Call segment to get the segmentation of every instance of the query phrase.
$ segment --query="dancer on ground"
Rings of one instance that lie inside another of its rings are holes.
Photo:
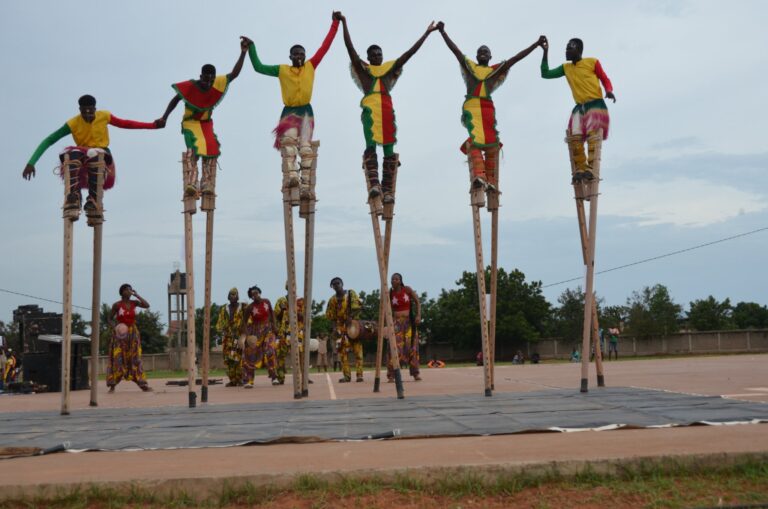
[[[396,129],[395,116],[390,92],[401,75],[403,66],[419,49],[431,32],[438,28],[433,21],[415,44],[397,59],[383,62],[383,53],[381,47],[374,44],[367,49],[368,63],[362,60],[353,46],[345,17],[341,15],[344,39],[351,61],[352,79],[365,95],[359,104],[363,110],[361,117],[366,145],[363,158],[370,189],[368,198],[375,198],[383,193],[383,203],[394,203],[394,192],[398,156],[393,152],[396,141]],[[378,164],[376,149],[377,144],[383,146],[383,171],[381,184],[379,183]]]
[[[78,100],[80,114],[68,120],[64,125],[44,139],[39,145],[29,160],[23,171],[23,178],[29,180],[35,176],[35,165],[46,150],[58,141],[68,135],[72,135],[75,145],[66,147],[59,155],[61,162],[67,154],[70,160],[79,162],[79,168],[70,169],[70,193],[65,197],[64,209],[79,209],[81,205],[81,189],[88,189],[88,196],[84,209],[90,215],[97,214],[97,177],[96,168],[89,164],[97,161],[99,154],[103,154],[106,167],[103,185],[104,191],[112,188],[115,182],[115,165],[109,146],[109,136],[108,125],[128,129],[155,129],[164,127],[165,121],[161,119],[150,122],[140,122],[118,118],[108,111],[96,109],[96,99],[90,95],[83,95]]]
[[[330,285],[336,293],[329,299],[326,310],[326,317],[334,323],[334,336],[339,342],[338,352],[344,377],[338,381],[342,383],[351,382],[351,371],[348,358],[348,350],[352,350],[355,357],[356,373],[356,382],[363,382],[363,346],[360,339],[351,340],[347,334],[347,326],[349,321],[360,318],[361,305],[358,295],[352,290],[345,291],[341,277],[334,277],[331,281]]]
[[[224,97],[231,82],[235,80],[240,74],[248,47],[251,43],[250,39],[242,38],[240,45],[241,53],[232,71],[225,75],[217,75],[215,66],[209,63],[202,66],[199,79],[193,79],[171,85],[176,93],[169,103],[161,121],[164,126],[168,116],[182,100],[185,106],[181,129],[187,149],[192,152],[195,162],[193,171],[184,172],[184,194],[188,197],[197,197],[200,191],[204,194],[211,194],[215,192],[213,186],[215,181],[212,174],[216,168],[215,160],[220,156],[220,144],[214,131],[212,112]],[[214,163],[204,164],[202,178],[199,187],[197,177],[197,161],[200,158]]]
[[[290,352],[290,322],[288,310],[288,295],[280,297],[276,302],[275,307],[275,315],[278,326],[278,331],[277,335],[278,339],[277,356],[277,366],[276,370],[279,383],[284,384],[286,372],[286,358]],[[303,354],[304,348],[304,298],[297,298],[297,315],[298,345],[300,357],[301,369],[303,373],[304,358]],[[313,383],[311,379],[307,383]]]
[[[244,309],[243,331],[245,335],[245,344],[243,348],[242,366],[243,372],[243,383],[245,388],[253,388],[255,371],[263,366],[267,367],[267,374],[273,385],[278,385],[276,369],[276,347],[277,341],[276,334],[277,328],[273,310],[270,300],[261,297],[261,289],[257,286],[252,286],[248,291],[248,295],[253,301]]]
[[[109,322],[113,332],[109,352],[109,359],[106,382],[110,393],[114,392],[117,384],[123,379],[133,381],[144,391],[151,391],[142,366],[142,351],[140,334],[136,322],[136,308],[149,309],[149,303],[134,290],[130,284],[122,284],[119,289],[121,299],[112,305]]]
[[[394,326],[398,355],[398,360],[389,358],[387,376],[388,382],[394,382],[396,363],[400,364],[408,363],[410,374],[416,382],[421,380],[419,368],[419,351],[418,326],[421,321],[421,305],[417,294],[412,288],[403,284],[402,275],[398,273],[394,273],[391,278],[390,299],[392,307]]]
[[[333,12],[331,28],[318,50],[309,60],[305,61],[306,53],[304,46],[296,44],[290,48],[289,58],[292,64],[268,65],[261,63],[254,43],[249,42],[249,54],[254,70],[259,73],[279,79],[284,106],[279,123],[274,130],[275,138],[274,147],[295,161],[297,153],[301,160],[300,166],[302,173],[300,179],[294,167],[285,177],[285,187],[300,187],[301,196],[306,198],[310,196],[309,171],[312,165],[314,154],[311,144],[314,127],[314,115],[311,103],[314,81],[315,71],[330,47],[337,32],[341,12]],[[242,40],[249,40],[243,36]]]
[[[498,172],[499,150],[502,146],[496,127],[495,107],[491,95],[505,80],[510,67],[527,56],[546,39],[542,35],[539,40],[509,59],[490,66],[491,51],[485,44],[478,48],[475,62],[465,55],[447,35],[442,21],[437,26],[447,45],[459,62],[466,85],[467,95],[462,107],[462,122],[469,132],[469,137],[462,145],[461,150],[465,153],[469,152],[472,166],[472,186],[485,188],[492,191],[498,191]]]
[[[541,66],[541,77],[547,79],[566,77],[576,104],[569,119],[567,128],[569,149],[575,165],[575,172],[572,177],[574,183],[584,180],[591,180],[595,177],[592,172],[595,144],[590,138],[602,129],[602,140],[608,139],[609,116],[600,85],[605,89],[605,97],[616,101],[611,82],[597,58],[582,58],[583,44],[581,39],[573,38],[566,45],[565,58],[570,61],[550,70],[548,63],[548,42],[545,36],[541,44],[543,51]],[[585,155],[584,146],[586,140],[588,144],[588,155]]]
[[[243,385],[242,366],[242,350],[238,340],[242,329],[243,313],[243,309],[246,305],[239,302],[239,293],[237,288],[233,287],[229,292],[228,297],[228,305],[221,307],[216,325],[216,329],[222,337],[222,352],[227,374],[229,381],[226,385],[227,387]]]
[[[318,350],[316,364],[317,371],[320,372],[321,368],[322,368],[324,372],[328,373],[328,366],[329,362],[328,357],[328,337],[326,333],[318,333]]]

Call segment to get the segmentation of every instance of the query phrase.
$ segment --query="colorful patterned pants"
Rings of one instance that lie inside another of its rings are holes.
[[[244,384],[254,384],[255,370],[266,366],[268,377],[273,380],[277,378],[276,368],[277,360],[275,348],[276,346],[276,339],[269,321],[266,321],[255,324],[251,329],[251,333],[247,337],[242,359],[242,380]]]
[[[354,341],[348,340],[350,339],[343,335],[339,355],[341,361],[343,374],[347,379],[351,379],[351,371],[348,356],[350,349],[355,357],[356,376],[359,378],[363,378],[363,347],[362,342],[358,340]]]
[[[408,364],[411,377],[415,377],[419,376],[419,367],[420,363],[418,341],[413,342],[413,337],[410,319],[408,315],[397,316],[393,316],[399,364]],[[387,371],[387,375],[388,379],[394,379],[394,369],[397,367],[390,358],[388,362]]]
[[[143,388],[147,386],[146,376],[143,370],[141,358],[142,352],[139,330],[135,324],[129,326],[128,333],[125,338],[121,340],[113,337],[109,354],[109,362],[107,372],[107,383],[108,387],[113,388],[122,380],[134,381],[138,386]]]
[[[224,337],[222,346],[226,371],[229,382],[235,385],[242,385],[242,353],[237,344],[237,338],[228,337]]]

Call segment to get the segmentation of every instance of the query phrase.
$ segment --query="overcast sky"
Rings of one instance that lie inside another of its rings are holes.
[[[346,14],[354,43],[361,54],[372,42],[383,46],[385,60],[396,58],[418,39],[431,20],[441,20],[460,49],[472,57],[481,43],[491,47],[494,62],[512,56],[544,34],[550,39],[550,65],[561,64],[569,37],[583,38],[586,56],[598,57],[612,81],[618,101],[610,104],[611,138],[604,144],[596,266],[598,271],[768,226],[768,168],[766,69],[768,3],[757,1],[579,1],[520,2],[392,1],[385,5],[351,0],[275,2],[128,1],[0,1],[0,65],[6,74],[0,106],[6,118],[2,125],[4,179],[0,204],[0,320],[8,321],[17,305],[37,304],[52,312],[62,306],[7,293],[13,291],[60,301],[62,293],[62,185],[53,172],[59,150],[71,142],[63,140],[41,157],[32,183],[20,178],[26,161],[41,140],[77,113],[77,98],[86,92],[97,96],[98,106],[123,118],[150,121],[161,116],[173,94],[170,84],[198,76],[201,64],[212,62],[222,74],[230,71],[238,56],[241,33],[254,39],[264,64],[287,63],[289,46],[301,42],[311,56],[327,32],[334,8]],[[401,162],[390,267],[402,273],[406,283],[433,296],[453,286],[464,270],[475,270],[466,162],[458,148],[467,135],[459,120],[465,88],[456,61],[436,31],[407,65],[393,92]],[[583,270],[564,133],[573,100],[565,79],[544,81],[539,77],[540,49],[512,68],[506,81],[494,94],[503,152],[501,167],[500,265],[546,285],[583,275]],[[282,109],[278,80],[254,73],[248,62],[213,115],[222,150],[218,178],[213,277],[213,300],[224,303],[229,288],[258,284],[273,302],[282,292],[286,276],[280,184],[280,158],[270,134]],[[119,284],[129,282],[166,317],[168,276],[184,260],[180,156],[185,147],[179,129],[182,110],[179,106],[163,131],[109,130],[118,171],[117,186],[106,194],[102,301],[114,302]],[[314,291],[316,300],[328,299],[330,277],[342,276],[348,288],[369,291],[378,286],[377,266],[360,165],[364,142],[359,116],[360,93],[351,80],[341,30],[316,75],[313,101],[319,147]],[[768,230],[596,277],[596,288],[607,304],[623,304],[633,290],[661,282],[680,305],[711,296],[766,304]],[[75,224],[74,304],[89,307],[91,298],[92,232],[83,218]],[[197,305],[202,305],[205,214],[194,215]],[[553,304],[562,291],[581,282],[547,286],[544,294]],[[303,249],[303,221],[296,219],[297,247]],[[484,211],[484,234],[489,240],[490,220]]]

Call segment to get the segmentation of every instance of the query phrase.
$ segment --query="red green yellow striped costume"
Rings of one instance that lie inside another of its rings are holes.
[[[212,112],[225,95],[229,85],[229,79],[227,75],[221,75],[216,77],[211,88],[207,90],[202,90],[195,79],[171,85],[185,104],[185,110],[182,122],[182,130],[187,148],[192,149],[196,157],[213,158],[220,156],[220,145],[213,128]]]
[[[395,116],[391,97],[389,93],[399,77],[400,71],[391,72],[396,61],[392,60],[379,65],[365,65],[365,69],[373,79],[373,84],[361,101],[360,105],[363,111],[361,117],[367,147],[392,145],[396,143],[396,127]],[[353,79],[356,77],[353,71]]]

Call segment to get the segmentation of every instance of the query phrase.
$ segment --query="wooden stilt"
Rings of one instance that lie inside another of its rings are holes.
[[[185,267],[187,282],[187,353],[188,375],[188,403],[190,408],[196,408],[196,394],[195,390],[196,378],[196,362],[195,349],[196,345],[195,322],[195,309],[194,298],[195,292],[194,281],[193,230],[192,216],[196,211],[196,204],[197,196],[185,194],[183,199],[184,205],[185,260]],[[187,176],[191,173],[196,174],[196,169],[197,162],[191,151],[182,154],[183,168],[186,183]]]
[[[578,182],[574,185],[577,202],[577,211],[580,221],[580,232],[582,240],[585,266],[586,270],[583,335],[582,340],[581,392],[588,392],[588,376],[590,344],[591,335],[596,331],[596,311],[594,291],[594,274],[596,239],[597,211],[599,193],[600,157],[602,132],[591,134],[590,139],[595,145],[592,163],[592,171],[595,178],[588,185]],[[599,338],[595,334],[596,352],[596,359],[600,359],[598,373],[598,382],[603,381],[602,372],[602,361],[600,353]],[[582,225],[584,213],[583,200],[590,200],[589,223],[585,229]],[[571,155],[571,168],[575,170],[575,164]],[[573,153],[569,149],[569,154]]]
[[[374,384],[373,392],[380,392],[381,371],[381,367],[383,359],[383,342],[385,323],[384,319],[385,311],[384,307],[390,304],[382,298],[380,304],[377,341],[376,360]],[[393,210],[387,216],[387,207],[391,207],[392,203],[384,207],[385,213],[384,255],[385,273],[388,274],[392,231],[392,224]]]
[[[490,366],[491,390],[495,390],[495,365],[496,343],[496,319],[497,297],[498,275],[498,221],[499,193],[496,191],[489,191],[487,198],[487,208],[491,215],[491,275],[490,284],[491,288],[489,336],[490,348]]]
[[[389,292],[389,288],[386,271],[387,269],[384,258],[384,250],[379,221],[376,212],[376,204],[370,199],[369,204],[375,243],[380,280],[381,292],[381,301],[385,303],[390,303]],[[384,323],[385,335],[388,337],[390,358],[394,360],[394,372],[397,396],[398,399],[404,399],[404,392],[401,372],[398,359],[396,340],[394,333],[392,310],[390,305],[384,304]]]
[[[479,206],[473,205],[472,207],[477,279],[481,331],[481,335],[483,358],[484,380],[485,396],[489,397],[492,396],[491,366],[490,357],[491,357],[488,326],[487,319],[488,315],[486,309],[484,267],[482,249],[482,239]],[[482,189],[472,190],[472,194],[482,194]],[[476,198],[473,198],[472,202],[476,202]]]
[[[204,304],[203,317],[203,341],[201,355],[202,382],[201,389],[201,402],[208,402],[209,361],[210,351],[211,305],[213,236],[214,224],[216,171],[217,167],[217,159],[203,159],[203,178],[201,183],[202,193],[200,209],[206,212],[206,235],[205,268]]]
[[[63,299],[62,322],[61,369],[61,415],[69,415],[70,399],[71,335],[72,311],[72,264],[73,242],[73,223],[79,216],[80,209],[67,208],[66,201],[68,194],[75,191],[71,188],[70,170],[71,170],[69,158],[66,154],[61,168],[64,173],[65,205],[63,213],[64,222],[63,241]]]
[[[311,327],[312,317],[312,292],[314,249],[314,229],[316,201],[316,175],[318,150],[320,141],[312,141],[313,158],[310,170],[309,180],[310,192],[308,199],[301,199],[299,216],[305,219],[305,249],[304,272],[304,355],[302,385],[302,397],[307,397],[309,393],[309,376]]]
[[[286,256],[288,279],[288,306],[292,369],[294,399],[301,399],[300,360],[298,348],[298,328],[296,310],[296,287],[294,233],[292,207],[292,199],[290,190],[284,190],[283,195],[284,223],[285,236]]]
[[[97,221],[92,218],[88,218],[88,222],[93,226],[93,268],[92,285],[91,348],[90,381],[90,407],[98,406],[98,385],[100,341],[101,281],[102,258],[103,201],[103,186],[105,170],[104,155],[100,154],[96,167],[97,179],[97,210],[102,212]]]

